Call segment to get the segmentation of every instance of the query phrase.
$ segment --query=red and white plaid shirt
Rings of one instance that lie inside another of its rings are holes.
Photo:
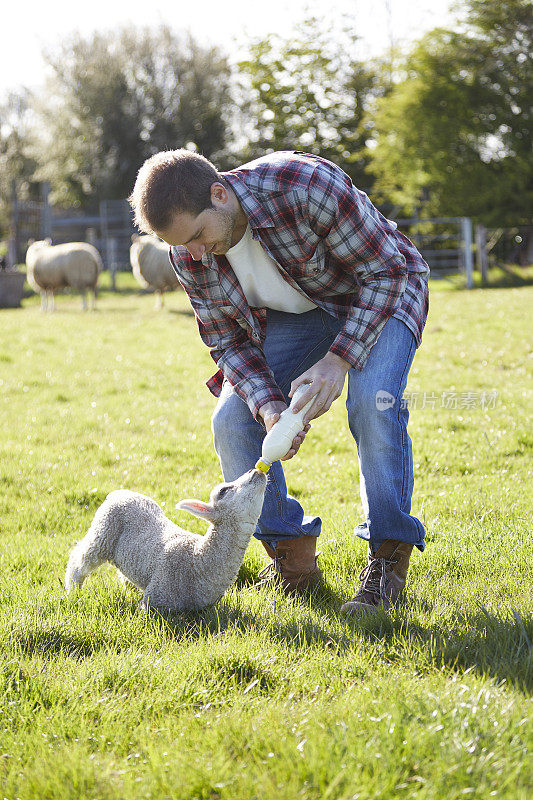
[[[374,207],[366,194],[356,189],[347,175],[332,163],[316,156],[298,152],[277,152],[221,174],[234,191],[248,219],[253,238],[258,240],[277,264],[284,279],[318,306],[344,323],[330,350],[361,370],[388,317],[401,319],[410,328],[419,346],[428,310],[428,266],[412,243]],[[284,399],[264,356],[263,345],[266,326],[266,309],[249,307],[239,282],[226,257],[207,253],[196,262],[183,246],[170,248],[170,260],[194,310],[201,337],[220,370],[206,382],[213,394],[219,395],[225,377],[257,418],[259,407],[270,401]]]

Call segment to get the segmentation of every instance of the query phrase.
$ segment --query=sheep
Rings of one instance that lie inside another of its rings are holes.
[[[163,291],[176,289],[180,284],[170,262],[168,245],[163,244],[157,237],[149,235],[132,236],[132,244],[130,248],[130,261],[135,278],[143,288],[151,288],[157,293],[155,308],[159,310],[163,307]]]
[[[26,253],[27,279],[33,289],[41,294],[41,311],[54,311],[54,292],[68,286],[81,292],[83,310],[87,310],[86,291],[90,290],[92,299],[91,306],[94,310],[96,298],[96,288],[99,274],[102,270],[102,260],[96,248],[84,242],[75,242],[51,246],[51,239],[31,243]]]
[[[168,519],[154,500],[142,494],[126,490],[113,490],[99,508],[87,533],[72,550],[66,570],[65,585],[68,595],[76,584],[80,588],[88,574],[107,561],[117,567],[121,579],[143,591],[142,607],[172,612],[195,611],[216,603],[236,578],[250,539],[255,530],[261,512],[267,480],[264,473],[254,468],[232,483],[221,484],[213,489],[209,503],[191,499],[181,501],[177,507],[209,521],[211,525],[204,537],[188,532]]]

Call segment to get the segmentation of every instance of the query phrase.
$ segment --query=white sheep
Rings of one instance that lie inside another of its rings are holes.
[[[28,248],[26,255],[27,279],[33,289],[41,294],[41,309],[45,311],[54,309],[54,294],[57,290],[68,287],[78,290],[81,294],[83,310],[87,309],[86,293],[89,289],[91,296],[91,308],[95,307],[97,281],[103,265],[100,255],[94,246],[83,242],[75,242],[51,246],[51,238],[41,241],[33,242]]]
[[[191,499],[181,501],[177,507],[209,521],[211,525],[204,536],[191,533],[176,525],[167,518],[155,501],[145,495],[125,490],[112,491],[97,511],[87,534],[72,550],[66,571],[65,583],[68,594],[76,584],[79,588],[88,574],[107,561],[117,567],[121,577],[143,591],[143,608],[153,608],[175,612],[197,610],[215,603],[236,578],[250,539],[255,530],[262,508],[267,479],[263,473],[254,468],[234,482],[222,484],[213,489],[209,503]]]
[[[130,248],[130,259],[133,275],[143,288],[152,288],[156,293],[156,309],[161,309],[163,305],[163,292],[177,288],[180,284],[170,262],[168,245],[162,243],[157,237],[149,235],[132,236],[132,244]]]

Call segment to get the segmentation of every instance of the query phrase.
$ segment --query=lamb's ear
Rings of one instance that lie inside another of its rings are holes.
[[[212,521],[213,507],[207,503],[193,499],[188,499],[180,501],[177,505],[177,508],[181,510],[185,510],[198,517]]]

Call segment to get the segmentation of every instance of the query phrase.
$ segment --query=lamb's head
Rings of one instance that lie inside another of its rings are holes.
[[[261,513],[267,481],[266,475],[258,470],[254,469],[246,473],[234,482],[221,484],[215,487],[211,493],[210,502],[206,503],[198,500],[184,500],[177,504],[179,509],[186,510],[198,517],[206,519],[215,526],[228,525],[235,529],[250,526],[255,527]]]
[[[35,265],[35,260],[39,252],[46,248],[50,247],[52,239],[48,238],[40,241],[30,241],[26,254],[26,263],[28,267],[33,269]]]

